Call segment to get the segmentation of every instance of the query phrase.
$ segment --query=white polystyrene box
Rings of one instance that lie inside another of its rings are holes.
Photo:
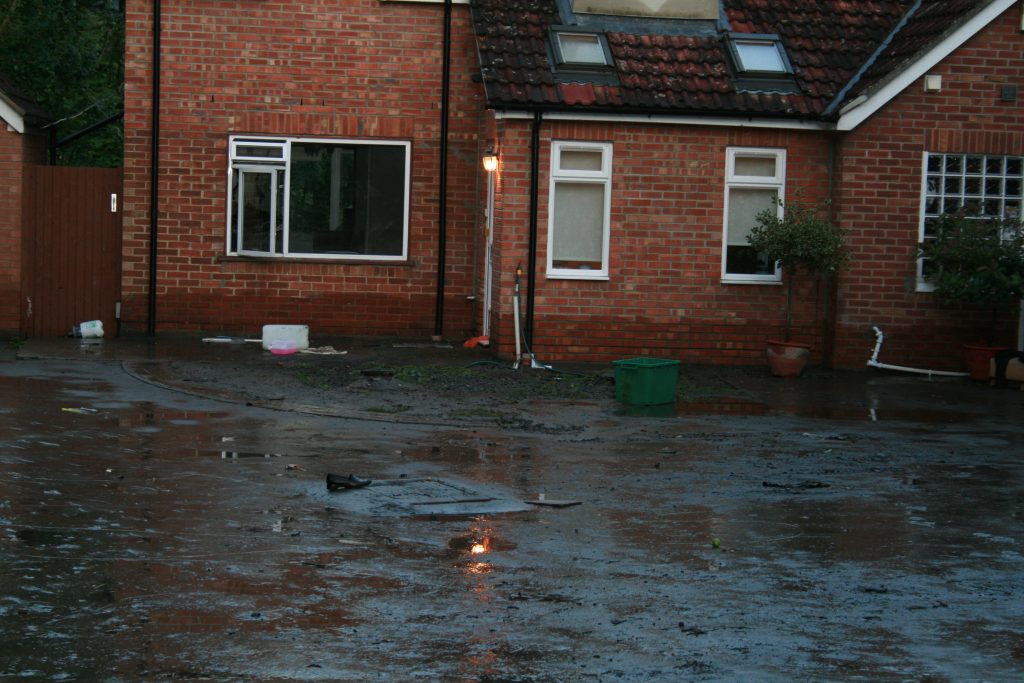
[[[266,350],[285,347],[301,350],[309,348],[308,335],[308,325],[264,325],[262,329],[262,347]]]

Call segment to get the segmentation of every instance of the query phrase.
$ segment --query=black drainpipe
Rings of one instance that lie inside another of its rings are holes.
[[[438,258],[434,336],[438,341],[442,337],[443,329],[446,258],[446,247],[448,151],[448,130],[449,108],[452,0],[445,0],[444,9],[442,82],[439,179]]]
[[[526,314],[524,325],[524,338],[528,349],[532,354],[536,271],[538,219],[538,207],[540,148],[540,133],[542,114],[538,109],[534,114],[531,132],[530,189],[529,229]]]
[[[154,0],[153,17],[153,63],[152,108],[150,198],[149,284],[148,289],[147,336],[154,337],[156,333],[156,294],[157,272],[158,216],[159,141],[160,107],[160,79],[161,61],[160,57],[161,7],[160,0]]]

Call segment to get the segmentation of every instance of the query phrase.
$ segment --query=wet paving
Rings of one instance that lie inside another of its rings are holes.
[[[1024,392],[902,378],[849,390],[778,384],[778,394],[682,404],[656,414],[590,405],[585,428],[552,432],[434,426],[278,411],[175,392],[141,382],[116,361],[30,361],[0,362],[0,678],[66,681],[206,680],[441,681],[1015,681],[1024,678],[1024,420]],[[327,472],[371,478],[366,488],[327,491]],[[569,508],[532,505],[542,498],[578,502]]]

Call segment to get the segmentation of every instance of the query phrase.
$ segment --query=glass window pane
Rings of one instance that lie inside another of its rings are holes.
[[[756,222],[755,218],[758,213],[766,209],[772,210],[776,207],[774,200],[777,196],[777,190],[771,189],[733,188],[730,192],[726,261],[726,272],[732,274],[774,274],[774,264],[768,262],[766,258],[752,249],[747,242],[747,237]]]
[[[580,170],[585,171],[595,171],[600,172],[602,168],[603,155],[601,151],[590,151],[562,149],[559,155],[559,170],[564,171]]]
[[[241,216],[234,215],[233,219],[240,222],[241,241],[239,248],[245,251],[255,251],[270,252],[272,215],[272,189],[273,173],[238,171],[240,179],[239,184],[238,199],[241,203]],[[236,212],[239,207],[236,202]]]
[[[756,215],[766,209],[774,209],[777,190],[773,189],[731,188],[729,195],[729,207],[727,244],[732,245],[748,245],[747,238],[751,229],[756,223]]]
[[[981,174],[983,171],[983,157],[969,156],[966,161],[966,173],[971,174]]]
[[[279,145],[270,146],[268,145],[249,145],[239,144],[236,148],[236,155],[242,157],[274,159],[283,159],[284,153],[283,146]]]
[[[1002,157],[988,157],[986,160],[986,171],[988,174],[1001,175],[1003,172],[1003,163],[1004,161]]]
[[[775,42],[755,41],[735,41],[735,48],[740,61],[740,69],[744,71],[758,71],[780,73],[786,72],[786,68]]]
[[[598,36],[593,34],[574,34],[560,33],[557,37],[564,62],[569,63],[606,65],[606,60],[605,52]]]
[[[292,144],[289,208],[289,251],[296,253],[315,253],[399,256],[403,253],[405,201],[405,152],[403,147],[392,145],[344,145],[306,142]]]
[[[555,268],[586,269],[603,269],[603,249],[605,202],[605,186],[601,184],[579,183],[560,181],[555,184],[552,235],[552,263]]]
[[[948,173],[960,173],[962,168],[962,157],[958,155],[947,155],[945,158],[945,171]]]
[[[982,186],[982,177],[969,177],[965,179],[964,193],[967,195],[980,195]]]
[[[1022,159],[1018,157],[1011,157],[1006,160],[1006,175],[1017,176],[1021,175],[1022,169]]]
[[[941,173],[944,165],[944,155],[937,155],[933,154],[928,156],[927,167],[927,173]]]
[[[743,156],[736,154],[734,164],[734,174],[738,176],[749,176],[774,178],[776,174],[776,164],[777,160],[775,156]]]

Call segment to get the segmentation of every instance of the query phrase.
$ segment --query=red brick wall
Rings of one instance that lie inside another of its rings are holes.
[[[253,332],[265,323],[307,323],[313,334],[379,334],[430,335],[434,329],[438,255],[438,186],[443,10],[441,5],[329,0],[284,1],[162,0],[161,134],[156,305],[158,329]],[[400,264],[287,261],[225,257],[228,135],[232,134],[398,139],[412,141],[409,261]],[[458,339],[472,332],[474,321],[474,249],[477,238],[480,88],[470,80],[477,64],[466,6],[457,6],[453,19],[446,289],[444,334]],[[149,274],[152,3],[142,0],[128,5],[125,109],[124,324],[128,330],[146,327]]]
[[[1024,155],[1024,90],[1013,103],[1000,102],[1000,87],[1005,84],[1024,86],[1020,79],[1024,69],[1024,38],[1019,30],[1020,8],[1016,6],[928,73],[942,75],[942,92],[924,93],[922,81],[915,82],[893,101],[845,137],[842,144],[838,204],[855,256],[841,282],[837,328],[836,364],[862,368],[875,341],[870,327],[878,325],[887,335],[880,358],[885,363],[937,369],[964,369],[959,344],[984,341],[989,332],[990,310],[944,305],[931,293],[916,292],[916,252],[919,230],[923,153],[928,152]],[[1016,347],[1016,312],[1004,313],[998,327],[998,341]]]
[[[0,333],[11,333],[20,329],[21,254],[21,215],[23,151],[21,135],[12,131],[0,120],[0,189],[0,232]]]
[[[23,135],[10,130],[0,121],[0,204],[0,333],[13,334],[20,332],[23,306],[21,299],[22,259],[22,223],[23,173],[24,165],[30,163],[45,163],[46,137],[31,128]]]
[[[541,130],[537,284],[533,350],[541,360],[606,360],[640,354],[678,358],[686,362],[724,364],[765,362],[765,339],[783,335],[785,287],[767,284],[723,284],[720,277],[727,146],[786,148],[788,159],[786,196],[800,192],[810,202],[827,197],[829,170],[829,140],[817,133],[712,127],[633,125],[544,121]],[[545,274],[551,140],[610,141],[613,145],[612,207],[609,281],[546,279]],[[516,264],[528,265],[530,120],[500,120],[498,133],[502,149],[496,231],[500,237],[495,259],[502,294],[496,332],[502,352],[512,352],[512,292]],[[794,306],[793,339],[814,343],[818,359],[823,345],[824,308],[811,283],[798,278]]]

